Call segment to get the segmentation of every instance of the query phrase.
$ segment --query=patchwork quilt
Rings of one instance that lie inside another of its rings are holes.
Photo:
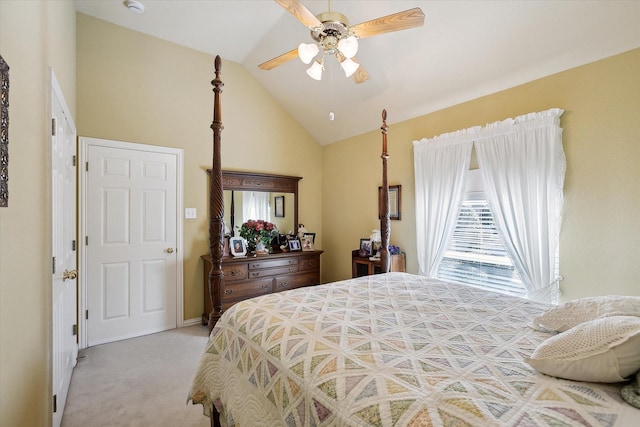
[[[404,273],[389,273],[267,295],[238,303],[225,313],[213,329],[189,395],[189,400],[203,405],[207,416],[213,404],[220,413],[222,425],[247,427],[268,426],[605,426],[640,425],[640,411],[625,403],[620,396],[620,386],[586,383],[557,379],[540,374],[523,361],[549,334],[529,328],[532,318],[542,313],[548,306],[523,299]]]

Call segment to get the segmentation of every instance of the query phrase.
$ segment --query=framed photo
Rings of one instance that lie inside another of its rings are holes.
[[[367,254],[372,255],[372,244],[370,239],[368,238],[361,238],[360,241],[360,247],[359,249],[367,252]]]
[[[230,252],[232,256],[238,257],[242,257],[246,256],[246,252],[247,250],[245,242],[243,238],[237,237],[232,237],[230,240]]]
[[[307,233],[303,235],[302,244],[302,251],[314,251],[314,243],[315,233]]]
[[[296,239],[292,239],[288,241],[289,249],[289,251],[301,251],[301,244],[300,240]]]
[[[389,187],[389,208],[390,220],[401,220],[401,185],[394,185]],[[382,208],[383,203],[382,198],[382,188],[380,185],[379,190],[379,219],[381,219],[383,215]]]
[[[276,196],[274,200],[275,200],[275,214],[274,212],[275,217],[284,217],[285,215],[284,200],[284,196]]]
[[[9,155],[8,148],[9,138],[8,136],[9,126],[9,66],[0,55],[0,207],[8,207],[8,167]]]

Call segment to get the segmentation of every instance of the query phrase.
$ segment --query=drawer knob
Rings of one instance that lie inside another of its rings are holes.
[[[231,289],[226,289],[224,292],[225,295],[231,295],[233,292],[233,290]]]
[[[233,270],[230,272],[230,276],[235,276],[237,275],[237,271]]]
[[[263,284],[262,287],[262,289],[266,289],[270,287],[269,286],[268,284]]]

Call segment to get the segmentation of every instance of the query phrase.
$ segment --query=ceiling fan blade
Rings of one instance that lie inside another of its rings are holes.
[[[415,8],[389,15],[351,26],[350,29],[358,38],[363,38],[385,33],[397,31],[422,26],[424,23],[424,14],[420,8]]]
[[[353,75],[352,78],[353,79],[355,83],[362,83],[368,80],[369,79],[369,75],[367,71],[362,68],[364,67],[360,66]]]
[[[369,75],[367,71],[360,65],[357,70],[356,70],[352,76],[353,81],[356,83],[362,83],[368,80],[369,79]],[[358,63],[360,63],[354,58],[352,58],[352,60]]]
[[[307,27],[312,28],[322,27],[322,24],[316,16],[312,13],[298,0],[275,0],[278,4],[284,8],[292,15]]]
[[[270,60],[258,65],[259,68],[265,70],[270,70],[289,61],[298,57],[298,50],[297,48],[276,57]]]

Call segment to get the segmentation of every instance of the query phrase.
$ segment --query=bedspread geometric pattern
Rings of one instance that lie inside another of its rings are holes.
[[[523,361],[549,334],[533,330],[527,325],[548,306],[526,300],[404,273],[388,273],[268,295],[236,304],[226,313],[213,330],[190,394],[193,403],[203,403],[206,411],[213,401],[228,426],[492,426],[614,426],[627,421],[629,408],[620,397],[619,386],[594,384],[555,379],[538,373]]]

